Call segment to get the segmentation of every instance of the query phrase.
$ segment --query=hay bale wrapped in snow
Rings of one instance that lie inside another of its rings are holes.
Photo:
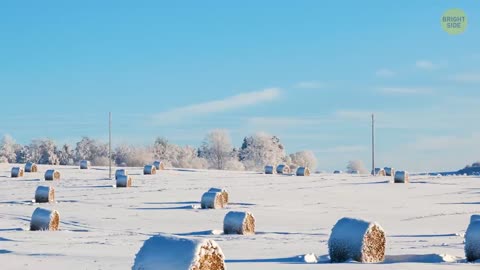
[[[11,170],[11,177],[14,178],[23,177],[24,175],[24,169],[19,167],[13,167]]]
[[[265,174],[274,174],[274,166],[270,165],[266,165],[268,166],[265,166],[264,170]]]
[[[290,167],[284,164],[281,164],[277,166],[276,170],[277,174],[290,174],[291,172],[291,171]]]
[[[332,262],[336,263],[346,261],[352,259],[359,262],[368,263],[382,262],[385,257],[386,240],[385,233],[381,227],[378,224],[362,220],[349,218],[342,218],[337,222],[333,228],[328,242],[329,254]]]
[[[35,202],[38,203],[48,203],[46,202],[53,203],[55,200],[55,192],[53,187],[47,186],[38,186],[35,192]]]
[[[221,192],[207,192],[202,195],[201,202],[201,208],[204,209],[217,209],[224,208],[226,204],[224,204],[224,199]]]
[[[387,177],[388,176],[394,176],[395,174],[395,169],[390,167],[386,167],[384,169]]]
[[[213,240],[203,239],[192,239],[161,235],[156,235],[145,241],[139,252],[136,255],[132,270],[156,270],[160,269],[165,270],[225,270],[226,266],[224,261],[225,257],[220,247]]]
[[[146,165],[144,168],[144,175],[152,175],[156,174],[156,169],[154,165]]]
[[[61,175],[59,171],[52,169],[45,171],[45,176],[44,176],[46,181],[59,180],[60,180]]]
[[[120,175],[116,177],[116,187],[131,187],[132,185],[132,177],[128,175]]]
[[[23,171],[31,173],[38,172],[38,168],[37,164],[36,164],[32,162],[27,162],[25,166],[25,170]]]
[[[308,167],[299,167],[296,172],[296,175],[299,176],[308,176],[310,175],[310,171]]]
[[[384,168],[375,168],[374,172],[372,174],[375,176],[386,176],[386,172]]]
[[[229,194],[227,190],[223,188],[211,188],[207,191],[210,192],[220,192],[222,194],[224,205],[228,204],[229,200]]]
[[[340,170],[336,170],[332,173],[337,174],[342,174],[342,171]]]
[[[255,234],[255,219],[253,215],[249,212],[243,212],[231,211],[225,216],[224,221],[224,234],[239,234],[244,235]]]
[[[30,226],[30,230],[34,231],[43,230],[49,230],[54,231],[58,230],[60,221],[60,217],[58,211],[54,210],[50,210],[42,208],[38,207],[40,208],[36,208],[32,215]]]
[[[81,160],[79,164],[81,170],[82,169],[89,169],[90,165],[90,161],[85,160]]]
[[[160,161],[156,161],[152,164],[155,166],[156,170],[164,170],[165,168],[164,162]]]
[[[467,259],[467,261],[471,262],[473,261],[480,260],[480,216],[478,215],[473,215],[470,220],[470,223],[465,234],[465,255]]]
[[[115,173],[115,179],[118,179],[119,176],[127,176],[128,174],[126,169],[117,169]]]
[[[394,177],[394,183],[408,183],[409,181],[409,173],[405,171],[396,171]]]

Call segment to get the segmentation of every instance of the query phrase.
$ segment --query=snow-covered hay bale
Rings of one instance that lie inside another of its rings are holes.
[[[471,217],[471,221],[469,225],[465,234],[465,255],[467,259],[467,261],[471,262],[473,261],[480,260],[480,220],[477,215],[475,215]]]
[[[220,247],[213,240],[203,239],[192,239],[161,235],[157,235],[152,237],[145,241],[142,247],[136,255],[132,270],[156,270],[160,269],[165,270],[225,270],[226,266],[224,261],[225,257]]]
[[[24,175],[24,169],[19,167],[13,167],[11,170],[11,177],[14,178],[23,177]]]
[[[119,176],[127,176],[128,174],[126,169],[117,169],[115,173],[115,179],[118,179]]]
[[[53,203],[55,200],[55,191],[53,187],[47,186],[38,186],[35,192],[35,202],[38,203]]]
[[[405,171],[396,171],[394,177],[394,183],[408,183],[409,181],[409,173]]]
[[[45,176],[44,176],[46,181],[59,180],[60,180],[61,175],[59,171],[52,169],[45,171]]]
[[[255,234],[255,219],[253,215],[249,212],[241,212],[231,211],[225,216],[224,221],[224,234],[239,234],[244,235]]]
[[[472,215],[470,219],[470,223],[471,223],[478,220],[479,222],[480,220],[480,215]]]
[[[281,164],[277,166],[276,171],[279,174],[290,174],[291,172],[291,171],[290,167],[284,164]]]
[[[221,192],[207,192],[202,195],[201,202],[201,208],[204,209],[218,209],[223,208],[225,207],[224,200],[224,199]]]
[[[228,204],[229,200],[229,194],[227,190],[223,188],[211,188],[207,191],[210,192],[220,192],[222,195],[223,200],[224,204],[224,205]]]
[[[296,172],[296,175],[299,176],[308,176],[310,175],[310,171],[308,167],[299,167]]]
[[[373,173],[374,176],[386,176],[386,172],[384,168],[375,168],[374,172]]]
[[[152,164],[155,166],[156,170],[164,170],[165,168],[164,162],[160,161],[156,161]]]
[[[32,215],[30,226],[30,230],[34,231],[43,230],[49,230],[54,231],[58,230],[60,221],[60,217],[58,211],[54,210],[50,210],[42,208],[36,208]]]
[[[81,160],[79,164],[81,170],[82,169],[89,169],[90,165],[90,161],[85,160]]]
[[[394,176],[395,174],[395,169],[390,167],[386,167],[384,169],[387,177],[388,176]]]
[[[132,177],[128,175],[120,175],[116,177],[116,187],[131,187],[132,185]]]
[[[342,218],[337,222],[333,228],[328,242],[329,254],[332,262],[335,263],[344,262],[351,259],[364,263],[372,263],[381,262],[385,259],[386,239],[385,233],[383,230],[377,223],[370,222],[362,220],[349,218]]]
[[[25,170],[23,171],[31,173],[38,172],[38,168],[37,164],[36,164],[32,162],[27,162],[25,166]]]
[[[144,168],[144,175],[152,175],[156,174],[156,170],[157,171],[154,165],[146,165]]]
[[[274,174],[275,170],[274,172],[274,166],[270,165],[268,165],[264,167],[264,173],[267,174]]]
[[[337,174],[342,174],[342,171],[340,170],[336,170],[332,173]]]

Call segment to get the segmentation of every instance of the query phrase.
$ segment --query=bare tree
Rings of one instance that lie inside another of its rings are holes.
[[[313,170],[316,168],[317,164],[317,160],[313,152],[308,150],[309,151],[303,151],[297,152],[293,154],[290,154],[291,163],[297,167],[302,166],[307,167]]]
[[[350,161],[349,161],[346,168],[348,173],[353,173],[358,171],[359,172],[363,174],[368,173],[368,171],[365,166],[362,160],[352,160]]]
[[[223,130],[214,130],[207,134],[199,152],[207,159],[211,168],[217,169],[221,170],[226,168],[226,165],[229,160],[232,159],[232,152],[233,148],[232,146],[230,137],[227,131]]]

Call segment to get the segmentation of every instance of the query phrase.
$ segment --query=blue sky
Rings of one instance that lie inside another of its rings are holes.
[[[289,152],[310,149],[317,154],[320,169],[343,168],[349,159],[361,159],[369,165],[369,113],[376,112],[378,121],[377,138],[377,163],[416,171],[456,169],[480,158],[480,126],[478,122],[480,98],[480,2],[471,0],[379,1],[333,1],[189,1],[62,1],[3,1],[0,5],[0,88],[2,101],[0,123],[0,134],[11,134],[18,142],[25,143],[32,139],[49,137],[59,142],[74,142],[84,135],[105,139],[108,110],[113,112],[115,143],[149,144],[159,135],[179,144],[199,145],[206,133],[215,128],[229,129],[235,144],[239,147],[243,136],[263,131],[279,136]],[[440,26],[440,17],[448,8],[462,8],[468,16],[468,30],[460,35],[447,35]]]

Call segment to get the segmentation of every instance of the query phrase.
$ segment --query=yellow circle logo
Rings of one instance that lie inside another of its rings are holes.
[[[463,33],[466,29],[467,27],[468,21],[467,17],[465,13],[462,9],[454,8],[456,9],[450,9],[445,12],[441,18],[441,23],[443,30],[450,34],[454,35]]]

